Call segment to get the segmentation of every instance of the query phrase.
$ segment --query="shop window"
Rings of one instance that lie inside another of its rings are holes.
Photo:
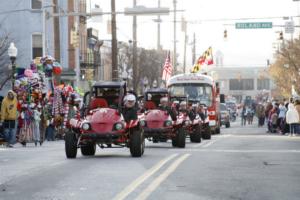
[[[43,53],[43,47],[42,42],[43,44],[42,38],[42,34],[33,34],[32,37],[32,59],[36,58],[37,57],[42,57]]]
[[[41,9],[42,7],[42,0],[31,0],[31,8],[34,9]]]
[[[229,84],[229,86],[230,90],[254,90],[254,80],[252,79],[230,79]]]
[[[258,79],[257,82],[257,90],[265,90],[263,89],[268,90],[270,89],[270,80],[268,79]]]

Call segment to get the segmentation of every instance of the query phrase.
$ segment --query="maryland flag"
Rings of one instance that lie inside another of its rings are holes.
[[[197,62],[193,67],[192,71],[190,72],[194,73],[198,73],[196,72],[200,71],[201,67],[204,63],[205,62],[205,58],[202,56],[200,56],[197,61]]]
[[[205,52],[205,64],[208,65],[212,65],[213,63],[213,58],[212,49],[210,46]]]
[[[202,65],[204,64],[208,65],[212,65],[213,63],[213,58],[212,49],[210,46],[198,59],[196,64],[194,65],[192,70],[191,71],[192,73],[196,73],[200,71]]]

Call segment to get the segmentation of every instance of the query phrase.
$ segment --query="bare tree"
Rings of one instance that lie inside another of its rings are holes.
[[[166,51],[160,51],[152,49],[152,50],[141,48],[137,48],[137,57],[138,69],[137,73],[132,73],[133,60],[132,56],[132,46],[125,43],[120,43],[119,46],[118,62],[119,66],[119,75],[120,77],[125,70],[129,78],[128,82],[131,87],[137,91],[141,90],[141,83],[144,77],[148,77],[147,78],[149,82],[149,86],[152,86],[153,82],[156,80],[159,84],[161,80],[162,67],[166,56]]]
[[[141,49],[141,51],[139,55],[138,63],[139,69],[139,75],[137,78],[137,82],[145,77],[147,77],[149,84],[150,87],[153,86],[153,82],[157,80],[158,84],[160,83],[162,74],[162,66],[163,66],[166,55],[166,51],[151,50],[145,49]]]
[[[10,62],[9,57],[7,54],[7,50],[11,41],[12,41],[9,33],[4,32],[0,32],[0,90],[11,77],[11,71],[8,66],[9,66]]]

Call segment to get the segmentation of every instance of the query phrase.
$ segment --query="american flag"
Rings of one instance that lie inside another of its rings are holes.
[[[165,80],[167,82],[170,78],[171,77],[173,68],[170,60],[170,51],[169,51],[166,58],[163,69],[162,78],[162,80]]]

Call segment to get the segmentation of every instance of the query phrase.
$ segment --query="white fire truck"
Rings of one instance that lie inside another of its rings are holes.
[[[198,73],[190,73],[188,74],[181,74],[171,77],[167,83],[168,88],[170,96],[188,96],[189,101],[204,105],[206,109],[207,117],[207,121],[206,121],[209,125],[210,130],[209,131],[214,134],[220,133],[220,118],[219,105],[220,101],[219,92],[219,87],[216,83],[211,76],[205,75]]]

